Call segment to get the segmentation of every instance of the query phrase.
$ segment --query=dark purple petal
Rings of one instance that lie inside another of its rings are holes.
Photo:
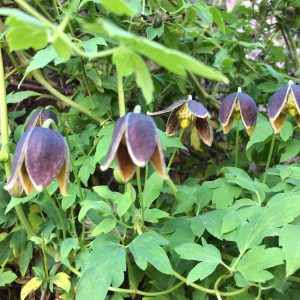
[[[213,139],[213,131],[209,118],[201,119],[203,118],[197,118],[195,122],[195,123],[199,136],[206,145],[211,146]]]
[[[199,118],[205,118],[209,116],[209,113],[207,109],[199,102],[193,100],[189,100],[187,104],[189,109],[193,115]]]
[[[112,139],[109,150],[106,156],[106,158],[104,162],[101,167],[101,170],[104,171],[108,169],[111,163],[115,156],[121,141],[124,135],[127,121],[127,115],[124,116],[118,119],[115,125]]]
[[[68,152],[66,143],[60,133],[50,129],[41,127],[34,127],[27,142],[25,152],[25,162],[28,175],[31,182],[37,191],[40,191],[49,185],[53,179],[57,177],[62,172]],[[25,185],[24,188],[26,192]]]
[[[166,134],[169,136],[173,136],[179,131],[180,127],[180,123],[177,116],[177,111],[178,113],[179,108],[175,109],[174,109],[169,116],[166,125]]]
[[[253,130],[256,124],[257,118],[257,109],[256,104],[252,98],[248,95],[244,93],[239,93],[238,96],[239,103],[241,116],[242,119],[248,133],[254,132],[253,131]],[[251,128],[253,129],[248,132],[247,128],[248,129],[250,129]]]
[[[128,152],[126,144],[121,143],[119,146],[119,147],[116,154],[116,162],[120,172],[122,179],[124,182],[128,182],[133,176],[134,175],[136,170],[136,166],[133,162]]]
[[[43,126],[43,125],[48,119],[52,119],[56,124],[56,125],[58,124],[58,120],[56,114],[52,111],[48,109],[42,109],[44,108],[36,110],[30,119],[26,127],[26,131],[27,130],[35,126]]]
[[[282,111],[286,102],[288,90],[289,88],[290,87],[286,86],[273,94],[270,99],[268,105],[268,113],[270,120],[275,120],[279,115]]]
[[[41,114],[42,109],[37,109],[32,115],[26,127],[25,131],[26,131],[35,126],[36,126],[39,121],[40,117],[40,112]]]
[[[16,182],[20,180],[19,176],[21,168],[23,163],[24,163],[26,145],[29,137],[32,132],[32,130],[28,130],[30,131],[25,132],[20,139],[17,144],[15,152],[13,159],[12,170],[10,178],[9,178],[5,187],[8,191],[13,190],[15,184],[19,184]]]
[[[41,127],[48,119],[52,119],[56,124],[57,126],[58,124],[58,120],[56,115],[52,110],[46,109],[42,109],[42,111],[40,115],[41,125],[40,123]]]
[[[300,85],[298,85],[292,84],[291,87],[291,89],[293,93],[295,98],[296,106],[298,112],[300,115]]]
[[[155,112],[147,112],[148,115],[153,116],[159,116],[167,113],[172,111],[173,110],[177,108],[189,100],[186,99],[182,99],[175,101],[173,104],[163,110]]]
[[[160,176],[165,179],[169,177],[167,173],[164,157],[161,142],[159,137],[157,133],[156,136],[156,146],[153,154],[151,158],[151,162],[156,172],[159,173]]]
[[[234,93],[230,94],[226,97],[224,99],[221,103],[221,105],[219,111],[219,117],[222,127],[227,125],[230,121],[230,119],[232,116],[232,112],[233,112],[236,101],[236,100],[238,93]]]
[[[130,156],[133,161],[137,166],[141,167],[145,166],[145,164],[151,157],[154,151],[156,144],[156,126],[154,122],[151,118],[140,113],[128,113],[128,119],[126,127],[126,136],[127,148]]]

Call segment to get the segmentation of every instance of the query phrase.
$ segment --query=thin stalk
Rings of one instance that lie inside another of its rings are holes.
[[[170,168],[177,153],[178,149],[179,148],[175,148],[168,163],[167,168],[168,169]],[[184,129],[181,129],[179,137],[180,142],[181,142],[184,131]]]
[[[176,192],[177,194],[177,189],[175,185],[171,179],[169,178],[167,179],[165,179],[165,181],[169,187],[175,197]]]
[[[272,157],[275,141],[276,135],[273,133],[270,147],[267,161],[265,170],[263,179],[263,183],[266,183],[267,178],[268,174],[268,169],[269,171],[270,162]]]
[[[293,58],[294,58],[294,62],[296,71],[299,69],[300,65],[300,61],[296,44],[289,29],[287,29],[286,32],[286,36],[290,46]]]
[[[120,72],[117,71],[117,83],[118,93],[119,111],[119,115],[120,117],[126,114],[125,101],[124,91],[123,84],[123,79],[120,73]]]
[[[143,229],[144,225],[144,207],[142,191],[141,176],[140,172],[140,168],[138,166],[136,173],[137,182],[138,188],[138,194],[140,203],[141,213],[141,226]]]
[[[237,120],[236,130],[235,145],[235,167],[238,167],[239,151],[239,132],[240,120]]]
[[[2,143],[5,147],[3,148],[7,155],[8,159],[4,164],[5,172],[7,178],[9,178],[11,174],[11,163],[10,154],[9,139],[8,118],[7,111],[6,94],[5,79],[3,62],[2,57],[2,50],[0,47],[0,113],[1,113],[0,117],[1,121],[1,139]],[[23,209],[22,204],[18,204],[15,208],[16,213],[19,220],[26,231],[29,238],[35,236],[35,233],[25,214]]]
[[[44,236],[43,233],[41,238],[42,240],[42,247],[43,261],[45,277],[48,284],[50,282],[49,279],[48,266],[48,262],[46,252],[46,250]]]

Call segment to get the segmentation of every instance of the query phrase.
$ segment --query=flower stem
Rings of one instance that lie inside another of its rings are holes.
[[[117,69],[117,81],[118,95],[119,109],[119,113],[120,117],[124,116],[126,112],[125,104],[125,100],[123,84],[123,79],[120,73]]]
[[[3,147],[3,151],[6,151],[8,159],[4,164],[6,177],[9,178],[11,174],[11,164],[10,153],[9,140],[8,117],[7,113],[6,92],[4,70],[2,55],[2,50],[0,47],[0,101],[1,117],[0,115],[1,121],[1,137],[2,145],[6,145]],[[25,214],[21,204],[19,204],[14,207],[19,220],[26,231],[29,238],[35,235],[34,231]]]
[[[275,140],[276,135],[273,133],[270,147],[267,161],[265,170],[263,179],[263,183],[266,183],[267,178],[268,174],[269,167],[273,152]]]
[[[138,188],[138,194],[140,203],[141,213],[141,227],[145,226],[144,225],[144,206],[142,193],[142,189],[141,178],[140,169],[138,166],[136,173],[137,182]]]
[[[235,167],[238,167],[239,151],[239,132],[240,120],[237,120],[236,131],[235,146]]]
[[[171,166],[178,150],[178,148],[175,148],[172,154],[168,164],[167,167],[168,170]],[[181,129],[179,137],[179,141],[181,142],[184,131],[184,129]]]
[[[175,197],[176,192],[177,194],[177,189],[175,185],[171,179],[169,178],[165,180],[165,181],[169,187]]]

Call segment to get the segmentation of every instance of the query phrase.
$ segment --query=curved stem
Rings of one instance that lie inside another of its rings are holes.
[[[236,130],[235,145],[235,167],[238,167],[239,151],[239,132],[240,120],[237,120]]]
[[[266,183],[267,178],[268,174],[269,166],[270,166],[270,162],[272,157],[274,146],[276,136],[275,133],[273,133],[271,143],[269,152],[267,161],[265,170],[263,179],[263,183]]]
[[[123,84],[123,79],[119,71],[117,69],[117,84],[118,92],[119,110],[119,116],[121,117],[126,114],[125,101],[124,91]]]
[[[173,152],[167,166],[167,170],[168,169],[170,168],[177,153],[178,149],[179,148],[175,148],[173,151]],[[180,143],[184,132],[184,129],[181,129],[179,137],[179,138]]]
[[[140,168],[138,167],[136,171],[136,175],[138,188],[138,194],[140,203],[141,213],[141,227],[145,226],[144,225],[144,207],[142,191],[141,178],[140,172]]]

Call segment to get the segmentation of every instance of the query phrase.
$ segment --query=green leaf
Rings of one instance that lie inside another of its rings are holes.
[[[100,37],[95,37],[97,38],[92,38],[85,41],[82,41],[81,44],[84,49],[87,53],[93,53],[97,52],[98,48],[98,45],[107,46],[107,44],[104,38]]]
[[[102,4],[105,8],[109,10],[115,14],[120,16],[125,15],[132,16],[136,14],[136,12],[133,7],[128,4],[125,0],[113,0],[115,1],[107,0],[102,0]]]
[[[299,225],[287,224],[281,230],[279,236],[279,244],[282,248],[282,249],[286,263],[286,277],[287,277],[291,275],[300,268],[300,227]]]
[[[32,242],[28,242],[25,250],[23,253],[19,258],[19,261],[20,271],[23,278],[27,272],[28,268],[29,265],[32,258],[33,252]]]
[[[126,250],[117,243],[116,239],[110,236],[101,236],[94,241],[92,250],[86,259],[82,273],[79,282],[78,290],[76,296],[76,300],[104,300],[108,291],[108,288],[112,285],[116,287],[120,286],[124,280],[124,273],[126,270]]]
[[[6,285],[11,283],[17,279],[16,273],[15,275],[12,271],[4,271],[0,269],[0,287],[4,287]]]
[[[30,97],[36,96],[40,96],[42,94],[32,91],[23,91],[19,92],[12,92],[7,95],[7,103],[11,104],[14,103],[18,103]]]
[[[156,208],[153,209],[146,209],[144,213],[144,219],[145,221],[153,223],[156,223],[160,220],[158,219],[164,218],[170,215],[166,212]]]
[[[214,24],[215,22],[219,27],[223,34],[225,34],[225,26],[222,16],[220,12],[216,7],[213,6],[209,8],[209,11],[213,17]]]
[[[116,224],[116,221],[112,218],[107,218],[100,222],[93,230],[91,234],[94,237],[102,233],[107,233],[111,231],[115,228]]]
[[[293,126],[290,122],[286,120],[284,123],[284,124],[280,132],[280,135],[284,142],[285,142],[292,136],[293,132]]]
[[[236,186],[236,185],[225,182],[223,182],[221,186],[218,188],[214,189],[212,197],[212,202],[216,204],[216,208],[219,209],[224,209],[231,205],[232,204],[234,199],[235,199],[240,195],[241,189],[241,188]]]
[[[33,291],[37,290],[42,284],[42,279],[37,277],[34,277],[28,281],[23,287],[21,291],[21,300],[23,300]]]
[[[164,30],[164,24],[163,24],[159,27],[154,28],[153,26],[150,26],[146,28],[147,38],[147,39],[152,40],[156,37],[160,37],[163,34]]]
[[[76,238],[65,238],[61,243],[60,248],[60,252],[61,258],[62,260],[66,259],[71,251],[77,249],[78,245],[78,239]]]
[[[155,233],[145,233],[138,236],[129,244],[129,248],[133,256],[138,267],[144,270],[147,268],[147,264],[150,263],[159,271],[166,274],[172,274],[173,272],[169,259],[162,247],[159,246],[168,244],[168,241],[163,238]]]
[[[110,207],[109,206],[106,202],[102,201],[84,200],[86,201],[81,202],[81,208],[78,216],[78,220],[81,221],[86,215],[89,210],[92,209],[97,211],[104,216],[109,215],[111,211]]]
[[[240,272],[246,280],[263,283],[273,278],[273,274],[265,270],[278,265],[283,264],[283,256],[281,248],[274,248],[276,247],[265,249],[264,245],[261,246],[258,246],[251,249],[241,258],[237,265],[236,270]]]
[[[118,40],[120,43],[128,45],[134,51],[151,59],[160,65],[173,72],[180,75],[186,76],[186,70],[212,80],[222,81],[228,84],[228,79],[223,74],[204,64],[192,57],[179,51],[167,48],[160,44],[135,35],[122,29],[107,21],[101,20],[99,24],[87,24],[86,27],[87,30],[97,34],[104,34],[111,38]]]
[[[291,140],[290,140],[285,143],[284,152],[281,156],[280,158],[280,162],[286,161],[287,160],[297,155],[300,151],[300,141],[298,140],[293,139]]]
[[[78,176],[84,185],[86,186],[88,185],[88,181],[90,177],[90,175],[94,173],[96,168],[96,164],[95,159],[93,156],[86,156],[81,159],[85,161],[84,162],[80,168],[78,174]]]
[[[6,19],[6,24],[9,28],[6,37],[10,50],[13,51],[23,50],[25,49],[32,48],[36,50],[43,48],[47,45],[48,41],[48,35],[46,27],[41,23],[37,20],[31,17],[24,14],[25,18],[20,18],[19,14],[15,16],[11,16]]]
[[[214,246],[206,243],[205,239],[202,239],[203,246],[193,243],[186,243],[179,246],[174,249],[180,256],[180,258],[188,260],[194,260],[202,262],[198,264],[189,272],[187,279],[187,283],[189,284],[199,279],[201,280],[205,278],[214,272],[216,268],[219,264],[223,264],[219,250]]]
[[[69,275],[63,272],[56,273],[52,280],[53,284],[54,284],[59,287],[63,289],[64,291],[68,293],[71,287],[71,284]]]
[[[158,198],[162,190],[163,186],[163,180],[159,175],[158,173],[154,172],[147,180],[142,194],[145,208],[149,208],[153,202],[154,200]]]
[[[72,52],[72,48],[70,46],[65,40],[60,37],[58,37],[52,44],[55,50],[61,59],[61,62],[65,62],[69,60],[71,56]]]

